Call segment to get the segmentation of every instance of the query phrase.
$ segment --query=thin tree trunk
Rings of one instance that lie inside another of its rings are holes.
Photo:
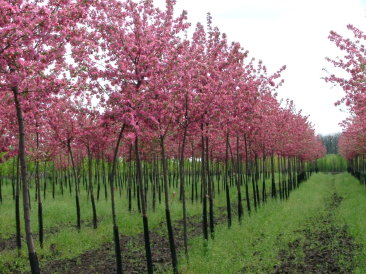
[[[92,158],[89,145],[87,146],[88,154],[88,172],[89,190],[91,199],[93,218],[93,228],[96,229],[97,227],[97,217],[95,201],[93,188],[92,175]]]
[[[169,242],[171,254],[172,264],[173,268],[173,272],[177,274],[178,272],[178,268],[175,243],[172,225],[169,204],[169,199],[168,180],[167,167],[165,151],[164,136],[160,136],[160,143],[162,160],[163,178],[164,190],[165,204],[166,220],[168,232]]]
[[[132,159],[132,144],[130,144],[129,153],[128,173],[128,209],[130,213],[132,209],[132,163],[131,165]]]
[[[36,183],[37,191],[38,209],[38,223],[40,247],[43,248],[43,214],[42,199],[41,192],[40,188],[41,188],[40,184],[39,167],[39,163],[37,159],[36,164]]]
[[[260,198],[258,183],[259,178],[259,174],[258,157],[256,153],[255,152],[255,157],[254,161],[255,165],[254,170],[256,171],[254,172],[256,192],[257,204],[258,208],[260,205]]]
[[[236,139],[237,143],[236,141],[237,165],[237,178],[236,182],[238,201],[238,214],[239,222],[241,223],[243,215],[243,210],[241,194],[241,179],[242,181],[241,170],[240,158],[239,149],[239,137],[238,135]]]
[[[39,163],[39,159],[36,159],[36,164],[35,162],[36,168],[36,186],[37,190],[38,210],[38,221],[39,237],[40,247],[43,248],[43,214],[42,199],[40,185]],[[38,123],[36,123],[37,132],[36,133],[36,141],[37,153],[39,149],[39,138],[38,127]]]
[[[16,241],[18,252],[19,254],[22,246],[21,239],[21,231],[20,216],[19,197],[20,186],[19,167],[19,155],[17,158],[17,166],[16,170],[17,174],[16,177],[15,196],[15,207],[16,227]],[[15,158],[14,161],[15,163]]]
[[[67,145],[70,157],[71,160],[73,173],[75,182],[75,200],[76,204],[77,220],[77,229],[80,230],[81,226],[80,208],[79,195],[79,187],[78,178],[76,170],[75,164],[71,147],[71,141],[70,138],[67,142]],[[70,188],[71,190],[71,187]]]
[[[274,157],[274,152],[272,152],[271,159],[271,185],[272,183],[271,188],[271,193],[272,198],[276,198],[276,191],[275,178],[275,174]]]
[[[282,168],[281,161],[281,157],[279,154],[277,161],[279,162],[277,163],[278,169],[278,190],[280,193],[280,199],[283,200],[283,196],[282,181],[283,180],[282,177]]]
[[[184,243],[185,255],[188,262],[189,257],[188,254],[188,243],[187,222],[186,202],[185,187],[185,176],[184,157],[186,141],[187,129],[187,124],[185,124],[182,143],[180,155],[180,166],[179,164],[180,170],[180,182],[182,194],[182,200],[183,220],[183,235]],[[187,113],[187,108],[186,111]]]
[[[263,145],[263,151],[262,168],[262,202],[264,203],[266,200],[267,199],[266,186],[265,179],[266,181],[266,168],[265,164],[266,158],[265,152],[265,148]]]
[[[232,224],[231,209],[230,194],[228,180],[228,175],[229,177],[228,170],[228,159],[229,141],[229,133],[227,133],[226,140],[225,160],[225,170],[224,181],[226,193],[227,212],[228,223],[228,227],[230,228]]]
[[[119,236],[119,231],[116,219],[115,203],[114,192],[114,184],[116,169],[118,151],[125,127],[124,123],[119,133],[119,134],[114,152],[113,160],[112,165],[111,171],[109,176],[109,180],[111,196],[111,206],[112,212],[113,228],[114,236],[115,252],[116,260],[117,272],[118,274],[123,273],[122,260],[120,243]]]
[[[212,239],[214,239],[214,218],[213,199],[213,187],[212,180],[210,172],[209,163],[209,139],[207,135],[206,138],[206,148],[205,146],[206,152],[206,172],[207,176],[208,188],[209,208],[209,212],[210,230],[210,234]]]
[[[248,149],[247,138],[245,134],[244,133],[244,137],[245,155],[245,185],[246,197],[248,213],[250,216],[251,210],[250,200],[249,193],[249,164]]]
[[[32,273],[35,274],[40,272],[39,264],[37,254],[34,245],[32,234],[31,222],[30,213],[30,202],[28,194],[29,188],[27,177],[27,170],[25,158],[25,138],[24,125],[21,106],[18,98],[19,92],[17,87],[13,87],[12,89],[15,105],[17,116],[18,125],[19,133],[19,156],[21,171],[23,199],[23,206],[25,226],[26,239],[28,250],[30,264]]]
[[[13,160],[12,169],[12,176],[11,180],[12,186],[12,192],[13,200],[15,200],[15,169],[16,161],[14,156]],[[17,161],[19,161],[18,159],[20,158],[18,157],[17,156]],[[18,165],[19,167],[19,164]]]
[[[153,273],[153,267],[151,251],[148,222],[147,210],[146,203],[145,194],[142,176],[142,170],[139,152],[139,139],[137,135],[135,138],[135,143],[136,165],[136,175],[137,183],[139,187],[140,199],[141,203],[141,207],[143,218],[144,236],[147,265],[147,269],[149,274]]]
[[[203,211],[203,235],[205,240],[208,240],[208,229],[207,210],[207,185],[205,167],[205,145],[203,131],[203,125],[201,125],[202,134],[201,136],[202,154],[201,158],[202,186],[202,192]]]

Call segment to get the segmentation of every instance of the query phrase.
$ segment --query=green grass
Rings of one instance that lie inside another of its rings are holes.
[[[288,243],[292,242],[297,239],[303,240],[302,229],[311,226],[316,230],[316,219],[326,212],[326,205],[335,191],[343,199],[338,208],[334,209],[335,223],[341,226],[346,225],[348,232],[353,238],[354,243],[361,248],[354,250],[354,273],[366,273],[366,219],[363,215],[366,211],[366,188],[349,174],[343,173],[335,175],[322,173],[313,175],[309,181],[301,185],[299,189],[294,191],[287,202],[270,201],[251,216],[245,216],[242,226],[236,222],[230,230],[225,225],[221,225],[216,228],[216,236],[214,241],[210,240],[206,248],[201,237],[190,240],[190,260],[187,264],[182,256],[180,261],[185,263],[181,266],[183,273],[271,273],[280,262],[278,254],[282,250],[288,250]],[[296,260],[301,261],[303,254],[297,249]]]
[[[90,224],[92,217],[91,202],[87,198],[85,188],[81,189],[80,195],[82,226],[80,233],[76,228],[75,194],[70,195],[69,191],[65,189],[63,197],[58,186],[56,190],[56,197],[52,200],[52,189],[50,183],[47,188],[47,195],[43,203],[45,237],[43,250],[38,243],[38,237],[34,235],[36,249],[40,259],[41,267],[50,261],[58,259],[73,258],[89,250],[96,249],[105,243],[113,241],[111,211],[110,200],[105,200],[102,186],[100,199],[97,203],[97,213],[99,220],[98,229],[94,230]],[[127,212],[128,205],[124,188],[120,197],[118,189],[116,193],[116,201],[117,219],[120,233],[130,236],[143,232],[142,218],[137,209],[136,200],[132,201],[133,212]],[[3,186],[3,202],[0,206],[0,239],[6,239],[15,235],[15,210],[12,195],[11,185],[8,183]],[[16,249],[0,252],[0,274],[6,263],[11,265],[13,270],[25,271],[29,270],[26,243],[22,240],[23,247],[19,257]],[[165,222],[165,209],[163,199],[161,204],[156,203],[156,210],[152,211],[151,198],[149,196],[149,228],[153,229],[159,227],[166,228],[160,223]],[[182,207],[179,198],[179,190],[175,188],[170,188],[170,196],[171,215],[173,221],[182,219]],[[202,206],[200,202],[191,203],[189,199],[191,190],[187,187],[187,212],[188,216],[200,215],[202,211]],[[35,188],[31,187],[30,194],[32,205],[32,225],[33,233],[38,233],[37,212],[37,205],[34,194]],[[216,194],[214,203],[216,208],[226,206],[226,197],[222,188],[221,195]],[[236,189],[234,185],[230,188],[232,207],[236,206]],[[21,205],[21,230],[24,237],[23,210]],[[270,196],[270,179],[266,180],[268,197]],[[48,229],[60,228],[57,233],[47,233]],[[244,195],[244,187],[241,194]],[[261,190],[261,181],[259,185]]]
[[[290,198],[284,202],[270,199],[249,217],[246,209],[242,225],[238,223],[234,215],[232,228],[228,229],[226,223],[216,226],[215,241],[210,240],[205,247],[201,236],[190,240],[189,265],[182,254],[179,260],[182,273],[268,273],[273,272],[275,266],[280,264],[279,252],[288,249],[288,243],[292,242],[303,237],[302,229],[314,225],[314,220],[326,212],[326,201],[330,199],[335,191],[344,198],[334,213],[336,222],[340,225],[346,224],[350,235],[354,238],[354,242],[361,247],[355,251],[355,268],[354,273],[366,273],[366,219],[363,214],[366,210],[366,188],[348,173],[334,174],[319,173],[314,175],[297,189],[291,193]],[[112,241],[112,225],[110,213],[110,201],[105,201],[103,194],[97,205],[98,217],[101,219],[97,230],[92,229],[90,225],[91,215],[91,208],[84,189],[81,193],[81,215],[84,222],[79,233],[75,227],[76,220],[74,196],[65,191],[63,198],[57,188],[56,198],[52,199],[50,186],[47,191],[47,197],[44,202],[44,215],[45,229],[60,227],[58,233],[45,233],[45,246],[41,250],[36,239],[37,250],[41,263],[41,267],[50,261],[58,259],[74,258],[88,250],[96,249],[105,243]],[[127,209],[127,201],[125,193],[120,197],[117,190],[116,200],[118,220],[121,233],[125,235],[135,235],[142,232],[142,219],[136,208],[136,202],[133,200],[133,212],[129,213]],[[11,186],[8,184],[3,187],[4,200],[0,207],[0,238],[4,239],[13,236],[15,231],[14,204],[11,194]],[[0,252],[0,273],[15,271],[29,271],[25,241],[19,256],[16,249]],[[158,228],[165,219],[164,204],[157,203],[155,213],[151,209],[150,199],[149,223],[151,229]],[[173,220],[182,219],[181,206],[176,189],[171,188],[171,210]],[[200,215],[202,208],[199,202],[191,204],[190,200],[187,204],[189,216]],[[33,232],[37,232],[37,212],[34,200],[34,189],[31,188]],[[226,206],[224,193],[221,189],[221,194],[215,196],[215,207],[221,207]],[[231,189],[232,208],[236,208],[236,191],[234,185]],[[297,260],[301,261],[304,255],[301,250],[296,250]],[[270,183],[267,179],[267,190],[270,191]],[[21,228],[23,232],[23,218]],[[189,198],[190,189],[187,189]],[[244,187],[241,194],[244,195]],[[10,263],[10,267],[4,265]]]
[[[354,273],[366,273],[366,220],[365,216],[366,208],[366,190],[365,186],[361,185],[358,180],[357,180],[349,174],[341,174],[336,176],[335,183],[337,190],[341,195],[344,198],[338,211],[337,212],[337,218],[340,223],[344,223],[348,226],[348,230],[351,236],[353,237],[356,244],[360,245],[360,249],[358,249],[355,258],[354,258],[356,266]]]
[[[251,273],[268,273],[273,271],[275,265],[279,264],[278,253],[281,250],[287,248],[287,243],[299,238],[298,230],[305,226],[310,217],[316,216],[325,210],[323,201],[331,196],[331,192],[329,187],[331,183],[329,175],[321,174],[316,174],[308,182],[301,185],[299,189],[293,192],[287,202],[274,201],[270,201],[251,216],[245,216],[242,225],[235,223],[230,230],[224,225],[218,226],[214,241],[209,241],[207,249],[205,248],[201,239],[196,239],[191,241],[190,258],[190,263],[182,266],[183,273],[236,273],[240,272]]]
[[[36,248],[39,255],[41,264],[47,263],[48,260],[68,258],[73,258],[88,250],[95,249],[104,243],[113,241],[112,230],[111,209],[110,200],[106,201],[103,196],[97,204],[97,217],[101,219],[96,230],[84,224],[92,219],[92,214],[90,200],[87,201],[86,193],[82,190],[81,195],[81,215],[84,222],[79,233],[75,227],[76,223],[75,198],[67,192],[62,198],[59,193],[54,201],[50,192],[44,203],[44,227],[46,230],[51,228],[60,227],[60,232],[50,234],[45,233],[44,249],[39,247],[36,235],[34,238],[37,245]],[[117,193],[116,205],[117,209],[117,218],[120,232],[125,235],[135,235],[143,231],[142,220],[141,216],[137,211],[136,201],[134,201],[132,213],[128,212],[127,200],[124,194],[121,198]],[[3,190],[7,194],[2,205],[0,205],[0,238],[5,239],[13,235],[15,231],[14,203],[11,197],[11,192],[10,185]],[[13,262],[20,267],[20,271],[28,269],[28,265],[25,240],[23,242],[22,255],[19,257],[16,250],[7,251],[0,253],[0,271],[3,264]],[[150,211],[149,216],[149,225],[151,229],[159,226],[159,224],[165,220],[165,212],[164,203],[161,204],[157,203],[155,212]],[[175,199],[171,194],[171,211],[173,220],[182,219],[181,205],[176,194]],[[202,211],[200,203],[189,203],[187,205],[187,211],[189,216],[198,214]],[[38,229],[37,218],[36,202],[33,202],[32,221],[33,233],[37,233]],[[217,207],[224,206],[225,202],[224,196],[222,195],[215,200]],[[21,223],[22,235],[24,235],[23,213],[21,208]],[[32,190],[31,198],[34,194]],[[53,252],[57,249],[57,253]]]

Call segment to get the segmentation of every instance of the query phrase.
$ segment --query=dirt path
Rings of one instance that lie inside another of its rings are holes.
[[[347,226],[344,225],[340,226],[335,223],[335,211],[341,203],[344,198],[337,194],[333,180],[332,185],[332,195],[326,201],[325,211],[316,218],[310,219],[305,228],[296,232],[300,234],[299,238],[292,242],[288,243],[288,249],[280,251],[278,255],[281,261],[280,265],[276,267],[274,273],[351,273],[354,266],[353,261],[353,255],[355,250],[360,247],[354,244],[352,239],[347,232]]]
[[[0,252],[2,252],[8,250],[15,249],[16,247],[16,238],[14,234],[13,236],[7,239],[0,239]]]
[[[45,241],[51,235],[58,233],[64,229],[67,228],[74,228],[76,229],[78,227],[70,222],[68,223],[60,224],[60,225],[44,229],[44,233]],[[0,252],[7,251],[17,248],[16,241],[16,235],[10,235],[12,236],[6,239],[4,239],[0,238]],[[83,226],[88,227],[92,227],[92,222],[90,221],[81,220],[82,227]],[[25,246],[26,244],[24,237],[24,233],[22,233],[21,237],[22,245]],[[36,232],[33,233],[34,240],[37,240],[39,234]],[[99,218],[98,222],[99,222],[104,218]]]
[[[88,251],[75,258],[70,259],[58,260],[52,261],[41,268],[43,273],[116,273],[114,250],[114,245],[110,242],[95,250]],[[143,234],[130,237],[126,236],[121,236],[121,240],[123,267],[125,273],[147,273],[145,257],[144,241]],[[166,231],[166,226],[163,222],[158,228],[150,231],[150,237],[152,245],[152,253],[155,270],[159,271],[169,267],[171,262],[170,252],[168,238]],[[199,215],[188,218],[188,239],[202,235],[201,218]],[[182,220],[174,223],[175,240],[177,251],[179,252],[184,250],[183,239],[183,227]],[[216,211],[216,216],[215,223],[221,223],[226,222],[226,211],[222,209]]]

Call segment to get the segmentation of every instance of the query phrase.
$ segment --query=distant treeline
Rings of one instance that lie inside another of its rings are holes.
[[[326,148],[327,154],[337,154],[338,152],[338,141],[340,134],[341,133],[335,133],[337,134],[330,135],[326,135],[322,136],[321,134],[320,138]]]

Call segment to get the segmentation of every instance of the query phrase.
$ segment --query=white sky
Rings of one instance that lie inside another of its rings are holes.
[[[347,35],[346,24],[352,24],[366,31],[366,0],[309,0],[305,1],[287,0],[177,0],[176,11],[180,13],[184,9],[188,11],[188,16],[193,28],[198,21],[202,23],[206,23],[206,13],[211,12],[213,19],[213,24],[228,35],[229,41],[238,41],[257,60],[261,59],[271,73],[283,65],[288,66],[283,75],[285,83],[278,91],[280,97],[294,100],[297,109],[302,109],[304,114],[310,115],[310,120],[319,134],[329,134],[342,131],[338,124],[347,117],[347,113],[334,106],[334,102],[342,97],[343,91],[337,87],[332,87],[320,78],[326,75],[322,69],[326,68],[332,72],[332,67],[325,61],[325,57],[333,57],[340,55],[340,51],[328,40],[330,30]],[[164,5],[165,0],[155,0],[156,5]]]

